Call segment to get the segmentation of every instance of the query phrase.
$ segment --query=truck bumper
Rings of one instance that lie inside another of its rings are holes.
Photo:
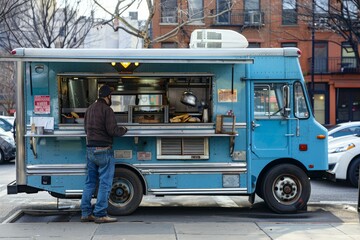
[[[324,179],[329,180],[335,182],[336,182],[336,177],[335,173],[331,172],[328,170],[326,171],[310,171],[309,173],[309,177],[312,179]]]
[[[11,194],[26,193],[37,193],[39,190],[36,188],[25,185],[17,185],[15,180],[7,185],[7,194]]]

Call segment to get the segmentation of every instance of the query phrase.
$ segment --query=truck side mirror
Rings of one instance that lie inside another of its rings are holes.
[[[286,118],[290,115],[291,111],[290,104],[290,87],[288,85],[284,85],[286,86],[283,86],[283,110],[282,115]]]

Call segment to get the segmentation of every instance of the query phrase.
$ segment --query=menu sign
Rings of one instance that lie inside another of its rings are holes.
[[[218,102],[237,102],[237,91],[236,89],[230,90],[232,89],[219,89],[218,92]]]
[[[37,114],[50,114],[50,96],[48,95],[37,95],[35,96],[34,97],[34,113]]]

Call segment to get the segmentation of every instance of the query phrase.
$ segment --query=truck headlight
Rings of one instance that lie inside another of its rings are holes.
[[[349,150],[355,147],[355,144],[351,143],[347,144],[346,144],[339,146],[338,146],[334,148],[329,148],[328,152],[329,154],[336,153],[344,152]]]

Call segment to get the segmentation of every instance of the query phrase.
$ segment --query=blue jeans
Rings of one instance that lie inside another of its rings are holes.
[[[81,205],[82,217],[86,217],[92,214],[96,217],[102,217],[107,215],[108,200],[113,181],[115,166],[114,164],[113,151],[110,149],[98,151],[95,147],[87,147],[87,175],[85,185],[83,192],[81,201]],[[97,199],[94,209],[92,209],[91,202],[92,196],[94,195],[96,188],[98,182],[98,186]]]

